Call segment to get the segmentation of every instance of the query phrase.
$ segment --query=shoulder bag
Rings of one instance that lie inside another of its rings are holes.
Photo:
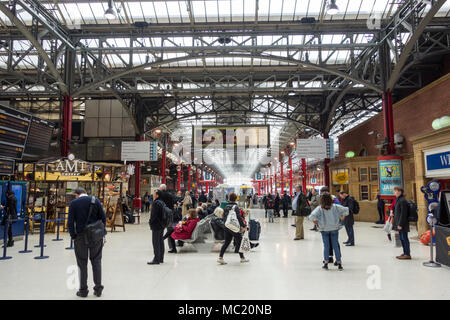
[[[240,230],[240,225],[236,215],[235,209],[236,205],[232,207],[232,208],[229,212],[225,223],[225,227],[229,229],[231,231],[235,233],[238,233]]]
[[[93,196],[92,195],[91,199],[88,216],[86,222],[86,226],[83,232],[86,246],[91,246],[95,245],[104,238],[107,233],[105,227],[102,220],[101,219],[97,220],[93,223],[87,224],[92,213],[94,205],[95,205],[95,197]]]

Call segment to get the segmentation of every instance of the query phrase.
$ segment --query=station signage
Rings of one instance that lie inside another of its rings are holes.
[[[60,172],[62,176],[78,176],[81,174],[85,174],[90,172],[90,171],[87,167],[87,162],[80,160],[75,160],[65,159],[63,160],[57,160],[55,164],[56,166],[54,171],[56,172]]]
[[[15,159],[22,159],[24,149],[26,144],[32,118],[32,116],[30,115],[6,106],[0,105],[0,157]]]
[[[270,133],[269,126],[265,125],[260,125],[256,126],[193,126],[193,140],[194,148],[206,147],[211,144],[222,147],[237,146],[254,147],[265,148],[270,146]]]
[[[151,149],[150,144],[152,143],[149,141],[122,141],[121,148],[121,161],[150,161],[150,157]]]
[[[306,158],[323,159],[328,157],[329,143],[327,146],[327,139],[297,139],[297,147],[296,152],[298,158]]]
[[[427,150],[422,151],[424,152],[425,172],[425,176],[431,178],[443,178],[450,177],[450,145],[446,146]]]

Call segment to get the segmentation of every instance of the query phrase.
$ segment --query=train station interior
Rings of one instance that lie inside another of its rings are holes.
[[[450,0],[0,0],[0,300],[306,300],[450,300]]]

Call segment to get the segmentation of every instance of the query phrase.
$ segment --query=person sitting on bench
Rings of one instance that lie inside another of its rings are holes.
[[[214,231],[214,236],[215,240],[222,241],[225,239],[224,232],[225,227],[223,219],[224,210],[222,208],[218,207],[214,210],[214,214],[210,222],[211,226]]]
[[[193,231],[200,220],[198,217],[197,210],[195,209],[190,209],[187,215],[185,216],[186,220],[180,222],[175,226],[174,231],[168,239],[171,250],[167,252],[172,253],[177,253],[175,242],[175,240],[180,240],[180,242],[185,239],[190,239]]]

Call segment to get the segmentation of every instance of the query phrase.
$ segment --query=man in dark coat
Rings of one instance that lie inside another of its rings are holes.
[[[377,208],[379,215],[379,220],[375,223],[378,224],[385,224],[385,213],[384,215],[385,205],[383,198],[382,200],[381,197],[380,192],[378,192],[377,195]]]
[[[7,247],[12,247],[14,244],[13,236],[12,231],[12,226],[14,222],[10,221],[17,219],[17,199],[14,194],[13,190],[8,190],[6,193],[6,205],[5,207],[1,206],[1,209],[5,209],[6,212],[3,218],[2,225],[6,226],[7,221],[10,220],[9,222],[8,229],[8,240]]]
[[[399,187],[394,187],[394,192],[396,199],[395,207],[393,215],[393,228],[399,232],[399,234],[403,249],[403,254],[395,258],[405,260],[411,260],[410,249],[410,245],[408,237],[409,228],[408,211],[408,205],[407,201],[405,197],[403,188]]]
[[[283,198],[282,197],[281,201],[283,212],[283,218],[287,218],[288,216],[288,209],[291,202],[291,198],[287,193],[287,191],[284,191]]]
[[[353,246],[355,245],[354,234],[354,227],[353,229],[354,221],[354,210],[355,208],[354,199],[348,195],[346,191],[343,190],[339,192],[339,193],[341,200],[342,205],[349,208],[349,215],[344,218],[344,225],[348,236],[348,240],[343,243],[347,246]]]
[[[203,191],[202,190],[200,197],[199,195],[199,200],[197,201],[204,203],[206,203],[208,201],[207,197]]]
[[[293,201],[292,206],[296,209],[292,213],[293,216],[296,216],[296,235],[294,239],[295,240],[300,240],[304,239],[304,230],[303,225],[304,217],[308,215],[305,214],[305,209],[308,205],[306,195],[304,194],[302,189],[300,185],[295,186],[296,195]]]
[[[101,264],[103,243],[103,239],[94,245],[87,245],[85,241],[84,232],[86,225],[93,223],[100,219],[106,226],[106,216],[99,199],[95,199],[95,204],[93,204],[91,215],[89,217],[89,209],[90,211],[92,197],[88,196],[86,190],[82,188],[76,188],[74,192],[76,199],[70,202],[68,220],[68,227],[71,238],[74,239],[74,249],[77,262],[80,272],[80,288],[76,295],[80,297],[87,297],[88,293],[87,279],[88,275],[87,264],[88,266],[88,257],[92,264],[94,283],[95,283],[94,292],[96,296],[100,297],[104,288],[101,282]]]
[[[162,200],[162,196],[163,192],[160,190],[156,190],[153,196],[154,200],[152,207],[149,221],[149,225],[152,232],[152,241],[154,253],[154,257],[152,261],[148,262],[149,265],[157,265],[164,262],[164,242],[163,235],[165,227],[163,218],[164,216],[163,209],[164,211],[164,205]]]

